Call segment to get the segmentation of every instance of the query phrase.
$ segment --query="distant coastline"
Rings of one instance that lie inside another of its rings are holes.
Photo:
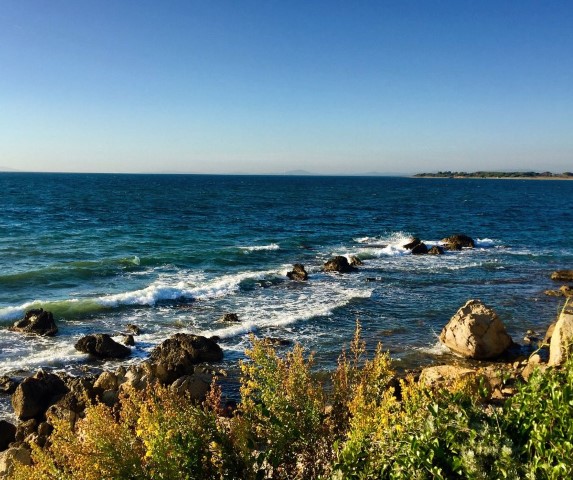
[[[440,171],[436,173],[418,173],[413,176],[417,178],[446,178],[463,179],[467,178],[488,179],[505,179],[540,180],[573,180],[573,172],[554,173],[550,172],[534,172],[530,171],[526,172],[507,172],[489,171],[465,172]]]

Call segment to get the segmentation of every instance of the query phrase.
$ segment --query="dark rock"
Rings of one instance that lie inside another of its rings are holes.
[[[129,346],[133,346],[135,345],[134,336],[130,334],[124,336],[123,341],[124,345]]]
[[[433,255],[440,255],[444,254],[444,248],[443,248],[440,246],[436,245],[429,249],[427,253]]]
[[[220,321],[225,322],[236,323],[240,322],[240,320],[237,314],[235,313],[226,313],[221,317]]]
[[[25,333],[32,333],[44,336],[52,336],[57,333],[58,329],[54,321],[52,313],[41,309],[36,309],[27,311],[23,319],[16,321],[10,330]]]
[[[341,273],[347,273],[351,272],[356,269],[350,265],[346,257],[342,256],[335,256],[324,264],[324,270],[328,272],[333,271]]]
[[[36,419],[31,419],[21,422],[17,426],[15,436],[15,442],[24,442],[26,438],[33,434],[37,432],[38,422]]]
[[[127,347],[115,341],[108,334],[91,334],[82,338],[75,344],[75,348],[81,352],[89,354],[98,358],[125,358],[131,354],[131,350]]]
[[[6,450],[11,443],[15,441],[16,435],[16,426],[11,423],[4,420],[0,420],[0,451]]]
[[[299,281],[306,281],[308,278],[308,274],[305,269],[304,265],[300,264],[294,264],[293,266],[293,270],[287,273],[287,277],[292,280]]]
[[[15,390],[18,384],[19,383],[15,380],[7,376],[1,376],[0,379],[0,393],[5,394],[12,394]]]
[[[126,326],[126,330],[128,334],[137,335],[141,334],[141,328],[134,324],[127,324]]]
[[[184,375],[191,375],[194,371],[194,365],[203,362],[214,362],[222,360],[223,356],[223,352],[219,345],[212,340],[202,336],[182,333],[178,333],[163,342],[153,350],[150,356],[150,360],[154,364],[156,377],[163,383],[171,383],[178,378]]]
[[[41,417],[49,406],[57,402],[68,390],[67,386],[61,378],[54,374],[46,373],[41,370],[33,376],[25,379],[19,384],[12,396],[12,405],[15,413],[19,419],[24,420],[32,418]]]
[[[573,270],[557,270],[551,274],[551,279],[557,281],[564,281],[573,282]]]
[[[411,250],[418,245],[422,243],[420,239],[417,237],[413,237],[409,243],[403,245],[403,248],[410,250]]]
[[[447,250],[460,250],[463,248],[474,248],[475,244],[474,240],[470,237],[466,235],[460,234],[456,234],[441,240]]]
[[[426,245],[425,244],[421,242],[413,247],[411,250],[412,254],[415,255],[427,254],[428,253],[428,249]]]

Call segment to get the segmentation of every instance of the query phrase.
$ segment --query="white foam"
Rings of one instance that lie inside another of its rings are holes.
[[[500,241],[488,238],[480,239],[479,238],[474,241],[475,245],[475,247],[480,248],[490,248],[495,246],[500,245]]]
[[[275,243],[271,243],[273,244],[266,245],[246,246],[242,246],[238,248],[242,250],[245,252],[264,251],[268,251],[279,250],[280,246]]]
[[[181,279],[182,275],[164,275],[147,287],[142,289],[97,297],[80,299],[76,298],[57,301],[45,301],[37,300],[19,305],[7,307],[0,309],[0,320],[10,321],[20,318],[31,308],[44,308],[48,310],[53,309],[59,311],[86,311],[92,309],[96,311],[102,308],[116,308],[122,306],[153,306],[160,302],[185,298],[200,300],[216,298],[232,294],[238,291],[241,283],[246,280],[259,280],[274,275],[280,275],[281,271],[273,270],[265,271],[249,271],[237,274],[225,275],[199,285],[194,284],[194,276],[190,281]]]
[[[344,288],[338,285],[333,285],[326,282],[316,282],[295,298],[278,297],[258,298],[255,302],[251,301],[242,306],[239,316],[241,323],[236,325],[200,332],[201,335],[210,336],[214,335],[224,338],[228,338],[256,331],[262,328],[283,326],[321,316],[330,316],[335,309],[345,306],[353,299],[368,298],[372,295],[373,289]]]

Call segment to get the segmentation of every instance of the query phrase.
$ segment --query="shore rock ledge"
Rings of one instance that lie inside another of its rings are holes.
[[[470,359],[491,359],[499,356],[513,343],[511,338],[507,333],[505,327],[494,310],[488,307],[478,300],[470,300],[460,308],[443,329],[439,337],[440,341],[456,354]]]

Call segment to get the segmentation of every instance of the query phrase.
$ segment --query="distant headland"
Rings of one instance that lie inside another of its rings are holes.
[[[548,172],[535,172],[531,171],[523,172],[510,172],[488,171],[464,172],[440,171],[436,173],[419,173],[414,175],[414,177],[423,178],[467,178],[490,179],[535,179],[539,180],[556,179],[560,180],[563,179],[573,180],[573,172],[556,173]]]

